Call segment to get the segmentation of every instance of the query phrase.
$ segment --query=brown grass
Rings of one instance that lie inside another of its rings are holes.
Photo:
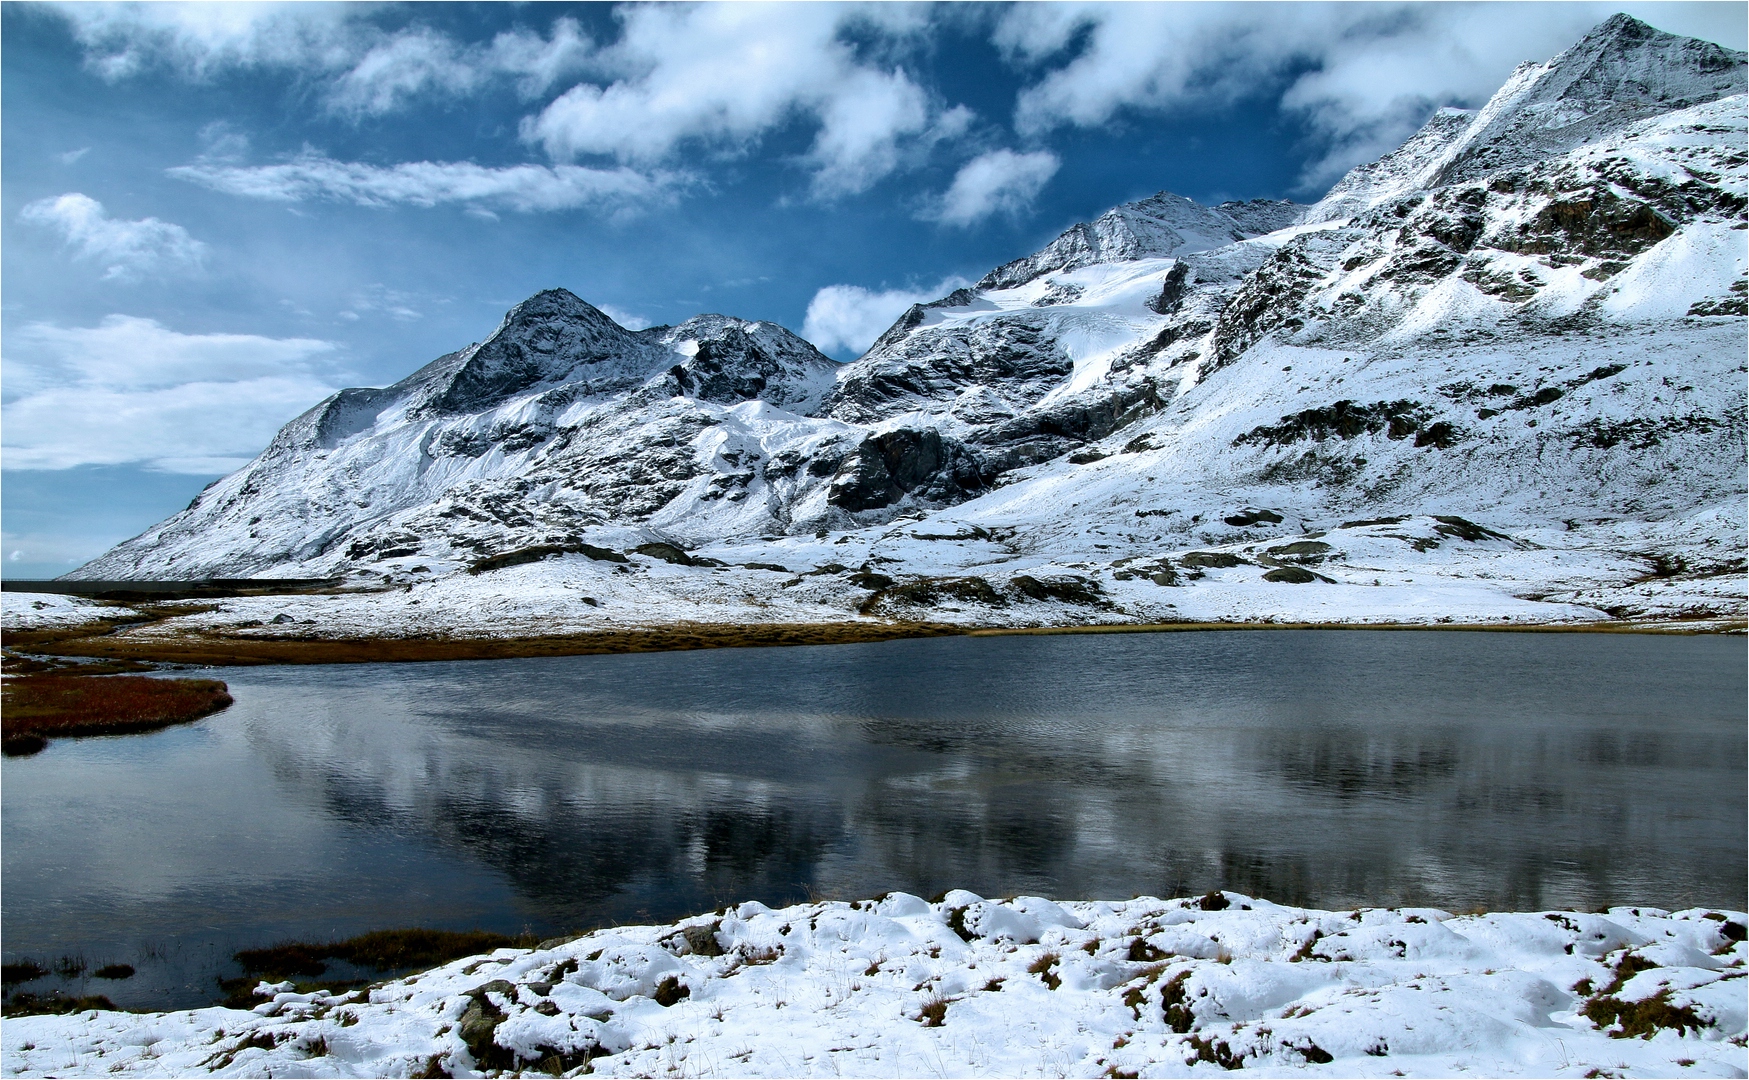
[[[4,709],[0,713],[0,740],[7,755],[29,754],[41,749],[49,736],[109,735],[149,731],[206,716],[233,703],[224,682],[202,679],[159,679],[127,675],[105,677],[39,674],[7,679],[4,688]]]
[[[415,928],[376,931],[341,941],[324,943],[286,942],[266,948],[237,952],[234,959],[249,973],[278,978],[300,975],[320,975],[326,971],[325,960],[336,959],[379,971],[395,971],[431,967],[462,957],[491,952],[504,947],[533,948],[536,939],[476,930],[461,932]]]
[[[822,624],[682,624],[669,627],[516,638],[314,638],[221,636],[215,634],[141,637],[124,634],[66,635],[33,643],[33,651],[58,655],[226,666],[273,664],[313,664],[488,659],[689,650],[717,648],[836,644],[961,634],[962,628],[930,623],[826,623]]]
[[[480,930],[460,932],[414,928],[376,931],[341,941],[319,942],[283,942],[266,948],[240,951],[233,956],[245,973],[242,977],[219,980],[224,1004],[234,1008],[251,1008],[261,1002],[252,989],[263,979],[272,982],[292,979],[298,992],[307,993],[319,989],[337,992],[365,985],[369,980],[361,977],[315,978],[327,974],[329,960],[342,960],[360,970],[381,976],[434,967],[450,961],[507,947],[533,948],[538,940],[528,935],[516,937]]]

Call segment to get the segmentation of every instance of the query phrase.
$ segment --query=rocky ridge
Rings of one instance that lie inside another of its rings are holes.
[[[839,367],[781,327],[714,316],[632,333],[562,289],[520,304],[485,342],[438,359],[391,388],[346,390],[289,424],[258,460],[202,494],[189,509],[74,573],[86,578],[345,575],[455,585],[485,561],[540,548],[552,560],[502,574],[650,574],[656,567],[588,556],[667,544],[660,603],[626,602],[623,618],[661,621],[717,604],[756,619],[773,606],[818,617],[918,614],[1000,622],[1316,615],[1345,619],[1740,616],[1743,518],[1746,170],[1744,56],[1616,16],[1550,62],[1523,66],[1481,111],[1441,110],[1402,149],[1352,172],[1310,209],[1266,201],[1207,208],[1166,193],[1115,209],[938,302],[911,308],[860,360]],[[777,583],[733,569],[758,564],[815,569]],[[1415,604],[1371,586],[1388,578],[1434,591]]]

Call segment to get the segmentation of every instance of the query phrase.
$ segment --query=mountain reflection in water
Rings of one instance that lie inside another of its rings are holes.
[[[5,957],[71,953],[147,964],[136,985],[89,988],[158,1005],[199,1003],[235,948],[408,924],[553,933],[609,922],[668,919],[731,902],[968,888],[989,896],[1034,893],[1067,898],[1183,895],[1224,887],[1286,903],[1322,906],[1429,904],[1452,909],[1593,908],[1610,903],[1743,905],[1745,888],[1745,669],[1741,640],[1619,635],[1287,631],[938,639],[866,645],[454,663],[226,670],[237,705],[200,724],[136,738],[58,741],[39,757],[4,762]]]

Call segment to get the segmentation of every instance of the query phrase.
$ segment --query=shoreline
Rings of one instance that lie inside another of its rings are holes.
[[[10,1016],[1,1032],[7,1076],[88,1075],[96,1058],[107,1075],[476,1075],[480,1072],[621,1075],[1180,1075],[1201,1065],[1346,1076],[1674,1074],[1700,1063],[1700,1075],[1732,1075],[1745,1065],[1745,1020],[1737,985],[1749,956],[1742,911],[1618,906],[1597,914],[1563,910],[1454,914],[1434,908],[1327,910],[1282,906],[1227,890],[1170,900],[1062,901],[1026,896],[995,901],[954,889],[931,901],[900,892],[865,901],[820,901],[776,909],[753,901],[663,924],[618,926],[475,955],[343,993],[261,980],[253,1009],[215,1007],[144,1013],[99,1010]]]
[[[133,637],[127,631],[185,613],[158,609],[145,619],[6,632],[2,644],[9,650],[39,655],[212,667],[475,660],[866,643],[914,638],[1269,631],[1430,631],[1575,634],[1740,635],[1749,630],[1743,623],[1712,619],[1689,622],[1608,620],[1569,623],[1235,622],[1121,623],[1031,627],[983,627],[936,623],[867,623],[673,624],[567,634],[506,637],[265,637],[196,633],[175,637]]]

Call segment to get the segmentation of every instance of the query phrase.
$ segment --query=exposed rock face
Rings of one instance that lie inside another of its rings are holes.
[[[941,300],[910,308],[857,362],[839,367],[781,327],[711,315],[633,333],[562,289],[519,304],[487,341],[438,359],[390,388],[345,390],[290,423],[255,462],[202,494],[189,509],[81,569],[83,577],[317,576],[418,563],[443,570],[539,548],[688,552],[707,543],[860,531],[943,509],[1002,528],[1013,551],[1062,549],[1066,559],[1168,533],[1199,549],[1260,530],[1488,511],[1504,521],[1655,523],[1722,506],[1693,535],[1715,546],[1742,516],[1744,428],[1740,371],[1749,270],[1743,54],[1661,33],[1623,15],[1546,64],[1524,65],[1481,111],[1441,110],[1399,150],[1352,172],[1313,208],[1261,201],[1208,208],[1166,193],[1117,208]],[[1110,527],[1102,549],[1081,529],[1096,517]],[[710,567],[649,556],[692,572]]]
[[[1044,317],[1025,313],[949,327],[926,334],[890,333],[890,345],[872,350],[844,373],[824,404],[823,414],[848,422],[869,423],[919,410],[950,408],[965,392],[987,389],[1001,400],[997,405],[981,394],[976,407],[986,413],[993,408],[1012,411],[1033,405],[1072,371],[1073,363],[1050,333]]]
[[[804,415],[813,411],[833,384],[837,365],[821,365],[822,355],[808,343],[772,323],[749,323],[719,315],[700,315],[672,328],[654,328],[640,335],[654,335],[655,343],[688,357],[669,369],[677,395],[727,405],[758,399]],[[665,383],[645,388],[645,396],[658,395],[670,387]]]
[[[883,508],[914,492],[921,499],[950,503],[963,501],[983,487],[976,460],[962,446],[932,430],[916,430],[900,428],[866,438],[840,468],[833,481],[828,502],[851,512]]]
[[[561,289],[542,292],[510,310],[498,330],[484,342],[431,364],[397,387],[411,383],[418,387],[417,411],[432,413],[473,413],[540,384],[577,386],[583,396],[619,392],[641,385],[662,358],[660,353],[569,292]]]

